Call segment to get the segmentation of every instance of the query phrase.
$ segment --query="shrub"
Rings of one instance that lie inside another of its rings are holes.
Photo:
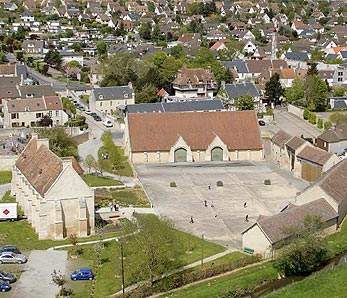
[[[325,122],[324,123],[324,129],[327,129],[331,127],[332,123],[331,121],[327,121]]]
[[[217,181],[216,185],[218,186],[216,187],[222,187],[224,185],[222,181]]]
[[[88,124],[84,124],[79,127],[81,129],[79,130],[88,129]]]
[[[308,109],[304,109],[303,116],[304,119],[307,120],[308,120],[309,116],[310,113]]]
[[[309,123],[314,124],[316,124],[316,114],[312,112],[310,113],[309,114]]]
[[[170,182],[170,187],[177,187],[176,182]]]
[[[318,125],[317,123],[318,128],[322,129],[323,127],[323,119],[321,118],[318,119]]]

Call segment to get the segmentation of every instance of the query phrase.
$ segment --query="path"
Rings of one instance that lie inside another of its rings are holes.
[[[0,185],[0,199],[2,199],[6,192],[10,190],[11,188],[11,183],[7,183],[7,184]]]

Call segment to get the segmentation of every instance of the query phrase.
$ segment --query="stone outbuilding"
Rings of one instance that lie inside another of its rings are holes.
[[[318,147],[326,151],[337,154],[338,155],[343,155],[346,153],[347,149],[347,124],[342,124],[334,126],[331,127],[327,130],[317,137],[316,142]]]
[[[247,160],[263,160],[264,156],[263,150],[257,118],[255,111],[218,111],[214,112],[191,112],[155,113],[127,114],[124,138],[124,143],[125,151],[129,158],[134,163],[157,163],[180,162],[226,161]]]
[[[49,143],[48,139],[38,139],[36,134],[33,134],[32,138],[24,150],[19,156],[13,169],[13,175],[11,189],[12,194],[16,196],[16,200],[38,235],[38,239],[52,239],[56,240],[68,237],[72,234],[76,234],[79,238],[94,234],[95,217],[94,212],[94,194],[90,187],[85,183],[82,177],[83,172],[74,157],[68,158],[60,158],[49,149]]]

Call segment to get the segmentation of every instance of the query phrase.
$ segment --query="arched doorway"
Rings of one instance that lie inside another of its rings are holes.
[[[178,148],[180,149],[175,150],[174,155],[174,162],[186,162],[187,160],[187,150],[183,148]]]
[[[219,147],[216,147],[211,150],[211,160],[214,161],[223,161],[223,149]]]

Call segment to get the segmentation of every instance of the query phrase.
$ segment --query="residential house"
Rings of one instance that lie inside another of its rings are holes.
[[[289,163],[289,170],[293,172],[294,176],[299,177],[301,173],[300,172],[300,167],[299,163],[297,159],[297,155],[304,147],[308,145],[306,141],[301,138],[297,136],[295,136],[289,140],[286,144],[286,148],[288,153]]]
[[[11,11],[12,12],[17,10],[18,8],[18,7],[15,2],[5,2],[4,4],[3,2],[4,9],[8,11]]]
[[[213,93],[217,88],[217,83],[213,73],[211,67],[206,68],[208,69],[196,68],[188,69],[184,63],[180,71],[179,69],[176,79],[173,82],[173,88],[175,91],[175,96],[183,98],[213,98]]]
[[[257,117],[255,111],[236,111],[232,112],[224,111],[219,112],[199,112],[135,113],[129,114],[125,122],[124,145],[125,151],[129,158],[134,163],[157,163],[180,162],[220,161],[237,160],[262,160],[264,157]]]
[[[41,120],[46,114],[53,120],[52,125],[55,126],[63,125],[64,123],[68,121],[68,116],[63,110],[62,103],[61,99],[57,96],[48,96],[46,97],[35,98],[25,99],[19,99],[5,100],[4,107],[4,123],[3,121],[4,128],[19,127],[33,127],[37,126],[37,122]]]
[[[235,60],[231,61],[221,61],[222,64],[229,69],[233,73],[236,83],[239,83],[247,81],[247,79],[251,79],[252,78],[252,74],[250,73],[249,72],[246,62],[242,60]]]
[[[34,16],[31,12],[27,11],[24,12],[19,15],[20,19],[24,22],[33,22],[35,21],[35,17]]]
[[[19,156],[12,171],[11,193],[16,196],[16,200],[38,235],[38,239],[47,239],[58,240],[66,238],[74,234],[78,237],[85,237],[94,234],[95,217],[94,212],[94,195],[92,190],[82,178],[83,171],[74,158],[60,158],[49,149],[49,139],[38,139],[36,134],[33,134],[31,140]]]
[[[99,111],[106,114],[111,114],[116,111],[117,107],[121,105],[124,106],[130,104],[135,104],[135,93],[131,83],[127,84],[129,85],[124,86],[102,87],[93,89],[90,95],[89,102],[89,106],[91,111]]]
[[[58,52],[61,57],[64,65],[72,61],[77,61],[82,67],[83,65],[83,54],[81,53],[76,52],[72,50],[62,50]]]
[[[41,40],[24,40],[22,43],[22,47],[23,51],[27,54],[43,54],[44,46],[44,42]]]
[[[279,167],[283,167],[287,169],[288,169],[289,165],[289,161],[288,154],[286,146],[286,144],[292,137],[291,135],[286,132],[282,130],[279,130],[271,139],[271,156],[273,160],[277,163]]]
[[[48,97],[55,96],[56,94],[54,89],[52,85],[24,85],[22,84],[18,86],[18,90],[21,98],[25,99],[26,98],[33,98]]]
[[[259,108],[260,102],[260,96],[259,92],[253,82],[246,82],[244,83],[224,84],[223,89],[224,87],[225,94],[223,97],[223,102],[228,109],[231,110],[237,110],[236,103],[239,98],[246,96],[251,96],[253,99],[255,108]]]
[[[316,142],[318,147],[328,152],[330,152],[337,155],[345,155],[345,154],[347,150],[347,124],[338,124],[340,125],[333,126],[323,132],[322,134],[317,137]],[[346,106],[347,99],[347,97],[344,103]]]
[[[327,102],[332,110],[347,110],[347,97],[345,96],[341,96],[343,97],[328,97]]]

